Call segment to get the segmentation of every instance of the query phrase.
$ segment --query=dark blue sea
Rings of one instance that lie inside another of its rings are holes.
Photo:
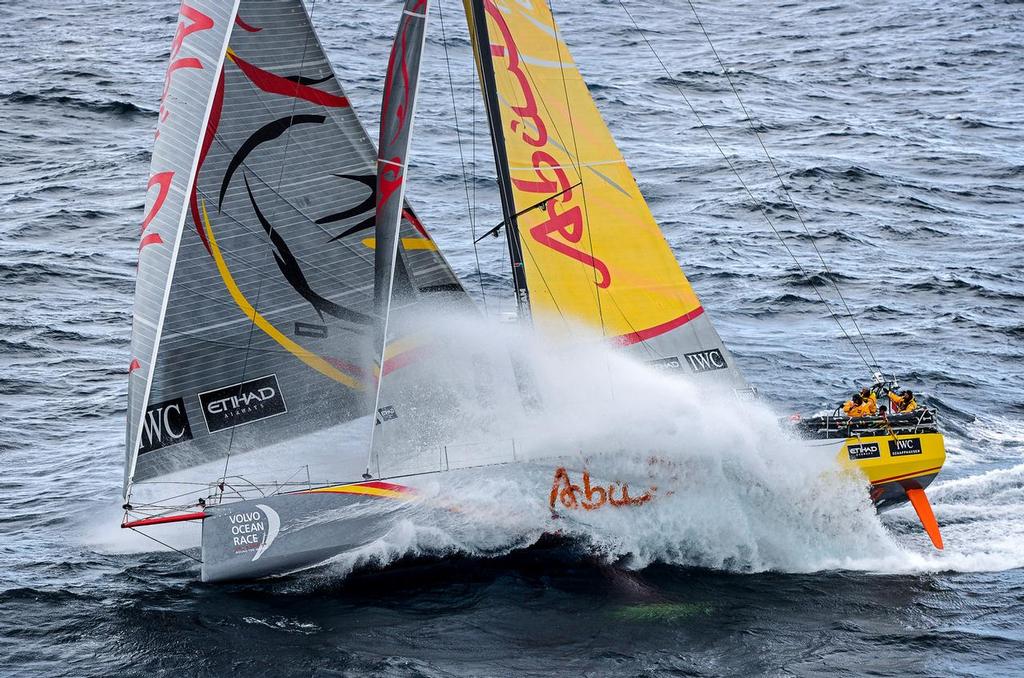
[[[891,557],[861,559],[862,541],[809,534],[784,557],[751,567],[714,555],[715,540],[646,549],[642,560],[555,539],[497,554],[455,549],[395,553],[388,567],[308,573],[242,585],[201,585],[194,560],[118,530],[134,271],[157,111],[178,7],[174,0],[44,0],[0,5],[0,676],[556,675],[561,676],[1024,676],[1024,76],[1024,5],[1010,1],[696,2],[701,18],[808,228],[798,221],[687,3],[630,0],[625,4],[670,72],[666,74],[617,1],[553,2],[565,37],[658,220],[740,367],[782,415],[843,398],[868,373],[758,210],[761,202],[802,265],[837,306],[811,243],[819,248],[878,360],[936,409],[947,439],[949,461],[929,492],[947,544],[944,554],[933,554],[908,508],[880,516]],[[502,219],[460,2],[442,0],[451,86],[437,7],[433,8],[408,196],[461,277],[477,281],[469,222],[490,225]],[[398,0],[316,0],[312,19],[366,128],[375,130],[386,58],[401,9]],[[469,285],[492,313],[511,309],[501,240],[479,247],[485,286]],[[828,566],[815,554],[819,541],[837,549],[855,566]],[[717,522],[744,519],[743,506],[706,506]],[[755,196],[752,201],[706,133],[709,129]],[[457,131],[469,176],[469,207]]]

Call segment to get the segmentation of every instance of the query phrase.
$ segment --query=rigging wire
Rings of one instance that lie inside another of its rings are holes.
[[[135,528],[127,528],[167,548],[191,559],[202,564],[202,559],[195,557],[195,556],[173,546]]]
[[[739,94],[738,90],[701,19],[692,0],[687,0],[689,6],[733,93],[743,112],[749,127],[760,145],[767,159],[782,190],[809,239],[816,255],[821,262],[827,277],[833,285],[842,304],[853,324],[859,337],[876,369],[880,371],[878,363],[865,336],[861,330],[855,316],[851,310],[830,268],[821,253],[803,217],[787,187],[776,165]]]
[[[443,2],[436,3],[439,14],[443,45],[450,92],[463,181],[466,196],[467,210],[471,231],[476,270],[485,314],[487,313],[487,302],[477,244],[475,216],[470,197],[469,181],[463,149],[462,134],[458,116],[453,79],[452,74],[442,8]]]
[[[707,134],[744,190],[756,206],[767,223],[796,265],[802,277],[806,279],[830,315],[852,346],[867,369],[871,371],[871,366],[858,345],[851,336],[832,307],[825,298],[770,218],[762,202],[756,198],[726,153],[689,99],[678,85],[665,64],[622,0],[617,0],[619,4],[681,97],[696,119],[699,125]]]

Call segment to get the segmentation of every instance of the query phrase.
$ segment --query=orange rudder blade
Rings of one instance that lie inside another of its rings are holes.
[[[911,502],[921,523],[931,540],[936,549],[942,550],[944,547],[938,524],[928,499],[923,489],[919,488],[905,489],[907,495]]]

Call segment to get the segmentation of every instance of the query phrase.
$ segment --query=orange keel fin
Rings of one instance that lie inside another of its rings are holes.
[[[905,490],[924,528],[936,549],[942,550],[944,547],[938,524],[928,499],[923,489],[919,488],[912,488]]]

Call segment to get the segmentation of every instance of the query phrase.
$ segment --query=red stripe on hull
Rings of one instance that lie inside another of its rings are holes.
[[[932,468],[921,471],[915,471],[908,473],[874,481],[871,484],[875,486],[889,482],[908,479],[912,477],[916,477],[938,472],[943,467],[939,466],[939,467]]]
[[[121,528],[132,528],[144,526],[170,523],[205,519],[208,515],[203,512],[196,512],[194,513],[146,518],[122,523]]]

